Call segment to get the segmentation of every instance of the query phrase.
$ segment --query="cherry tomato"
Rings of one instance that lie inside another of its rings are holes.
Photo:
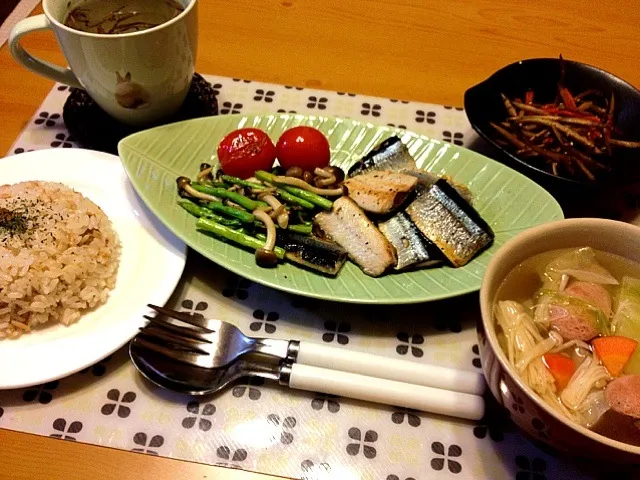
[[[228,175],[239,177],[244,179],[253,176],[256,170],[268,170],[272,167],[276,157],[276,149],[268,135],[264,131],[254,128],[242,128],[234,131],[228,134],[220,143],[217,150],[217,154],[222,170]]]
[[[314,128],[306,126],[298,126],[290,129],[284,132],[280,137],[276,145],[276,154],[281,166],[285,169],[295,166],[301,167],[304,170],[312,172],[315,168],[320,168],[328,166],[330,161],[330,150],[329,143],[325,136],[318,130]]]

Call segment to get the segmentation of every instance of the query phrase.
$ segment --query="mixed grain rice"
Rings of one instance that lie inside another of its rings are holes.
[[[32,181],[9,185],[0,186],[0,339],[18,337],[38,325],[49,322],[67,325],[78,320],[84,312],[104,303],[115,284],[120,252],[120,243],[111,222],[101,209],[87,198],[59,183]]]

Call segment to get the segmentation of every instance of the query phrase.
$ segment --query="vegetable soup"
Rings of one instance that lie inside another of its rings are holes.
[[[497,292],[494,308],[498,339],[509,361],[524,382],[558,413],[575,422],[613,439],[640,446],[640,349],[636,348],[640,339],[640,264],[616,255],[585,248],[556,250],[537,255],[525,261],[509,273]]]

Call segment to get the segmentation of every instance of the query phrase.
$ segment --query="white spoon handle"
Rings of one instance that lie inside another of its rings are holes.
[[[327,393],[349,398],[394,406],[410,408],[426,412],[451,416],[466,419],[477,420],[483,417],[485,406],[484,399],[480,396],[411,384],[312,366],[295,363],[290,366],[288,378],[288,387],[307,391]]]
[[[473,372],[403,360],[360,352],[309,342],[300,342],[296,362],[303,364],[380,378],[469,394],[482,395],[486,388],[486,383],[482,374]]]

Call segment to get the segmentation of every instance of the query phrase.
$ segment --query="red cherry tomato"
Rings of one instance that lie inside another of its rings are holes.
[[[312,172],[316,168],[320,168],[328,166],[330,161],[330,150],[329,143],[325,136],[318,130],[314,128],[305,126],[298,126],[290,129],[284,132],[280,137],[276,145],[276,155],[281,166],[286,169],[294,166],[298,166],[304,170]]]
[[[225,174],[242,178],[244,179],[253,176],[256,170],[268,170],[272,167],[276,157],[276,149],[268,135],[264,131],[254,128],[242,128],[234,131],[228,134],[220,143],[217,150],[217,154],[221,167]]]

